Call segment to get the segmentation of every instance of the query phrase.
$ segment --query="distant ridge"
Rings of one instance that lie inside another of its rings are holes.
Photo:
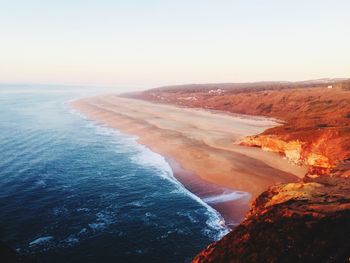
[[[189,84],[173,85],[163,86],[151,89],[148,91],[158,91],[160,90],[170,92],[174,91],[178,91],[186,89],[188,91],[207,91],[211,89],[218,89],[218,88],[227,90],[244,91],[275,89],[304,88],[320,87],[329,85],[333,85],[339,83],[350,80],[349,78],[322,78],[322,79],[299,81],[294,82],[290,81],[267,81],[253,82],[231,83],[215,83],[195,84],[197,83]]]

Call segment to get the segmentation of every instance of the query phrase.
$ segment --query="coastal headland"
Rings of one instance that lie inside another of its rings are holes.
[[[194,262],[349,262],[350,207],[349,183],[350,171],[350,81],[342,79],[322,79],[317,81],[292,82],[264,82],[258,83],[185,85],[164,87],[126,95],[122,98],[112,95],[84,99],[73,102],[73,107],[92,119],[126,133],[138,136],[139,142],[165,157],[172,167],[175,177],[187,188],[221,213],[228,225],[235,228],[223,238],[207,247],[194,258]]]
[[[269,128],[260,134],[246,137],[240,141],[240,145],[258,147],[265,151],[278,153],[293,163],[307,166],[307,174],[298,182],[275,185],[270,187],[255,199],[243,222],[223,238],[207,247],[194,258],[193,262],[232,262],[236,263],[257,262],[348,262],[350,255],[350,244],[349,240],[350,230],[350,197],[349,192],[350,178],[350,81],[345,79],[320,79],[320,80],[297,82],[276,82],[209,84],[171,86],[144,91],[132,96],[160,103],[173,104],[193,108],[200,108],[276,118],[282,121],[280,125]]]

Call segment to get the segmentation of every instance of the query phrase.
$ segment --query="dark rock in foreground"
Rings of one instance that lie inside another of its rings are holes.
[[[258,197],[255,201],[250,212],[243,223],[219,241],[210,245],[194,258],[193,262],[260,262],[349,262],[350,254],[350,178],[320,177],[313,179],[306,177],[302,182],[273,186]]]

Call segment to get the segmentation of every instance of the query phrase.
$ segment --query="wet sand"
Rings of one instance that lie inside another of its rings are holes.
[[[263,151],[257,148],[250,148],[237,145],[237,141],[246,136],[260,133],[266,129],[278,125],[274,120],[244,116],[233,116],[201,110],[183,108],[167,105],[151,103],[146,101],[119,97],[114,95],[106,95],[82,99],[72,102],[73,107],[91,119],[126,133],[138,136],[138,141],[166,158],[173,169],[175,177],[189,190],[198,196],[221,213],[228,225],[232,226],[239,223],[248,209],[248,204],[271,185],[295,181],[306,173],[306,169],[289,163],[277,154]]]

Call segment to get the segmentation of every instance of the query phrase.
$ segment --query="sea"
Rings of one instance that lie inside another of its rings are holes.
[[[162,156],[137,143],[137,138],[120,132],[88,119],[70,107],[69,102],[80,97],[96,95],[100,89],[77,87],[34,85],[0,85],[0,239],[21,253],[26,254],[39,262],[53,263],[58,262],[188,262],[201,250],[227,233],[229,229],[224,225],[220,214],[188,190],[174,178],[171,168]]]

